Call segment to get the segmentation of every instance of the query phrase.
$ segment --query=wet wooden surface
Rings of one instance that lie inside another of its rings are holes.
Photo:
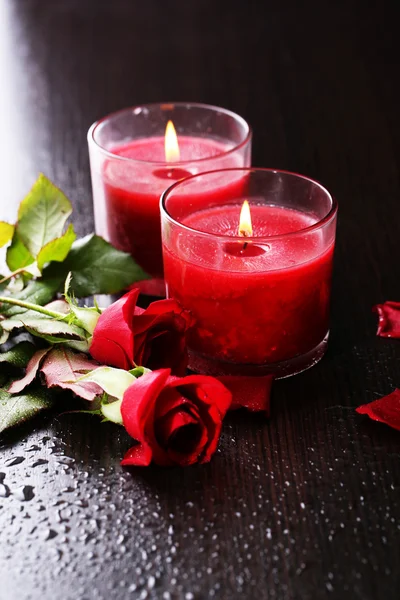
[[[274,385],[272,419],[236,414],[228,417],[218,452],[210,465],[185,469],[124,471],[118,463],[130,443],[128,437],[111,425],[103,425],[85,415],[66,415],[42,421],[35,433],[30,425],[3,437],[0,458],[0,596],[1,600],[176,599],[231,599],[252,598],[286,600],[395,600],[399,597],[400,433],[356,414],[353,408],[400,387],[400,343],[376,338],[372,305],[385,299],[400,300],[399,243],[400,147],[398,2],[197,1],[0,0],[0,111],[2,196],[0,219],[13,219],[19,201],[41,170],[70,196],[75,208],[74,222],[80,236],[93,230],[86,132],[92,122],[110,111],[142,102],[186,99],[225,106],[243,115],[254,128],[254,165],[294,170],[319,179],[338,197],[340,212],[333,293],[331,341],[326,358],[310,372]]]

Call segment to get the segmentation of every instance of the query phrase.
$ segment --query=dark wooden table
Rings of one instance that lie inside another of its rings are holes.
[[[73,200],[77,233],[84,234],[93,230],[86,133],[91,122],[111,111],[142,102],[185,99],[225,106],[248,118],[254,129],[254,165],[296,170],[322,181],[338,198],[340,211],[333,293],[331,339],[328,354],[317,367],[293,379],[275,383],[272,418],[267,422],[258,416],[237,413],[227,419],[218,453],[209,465],[184,469],[123,471],[118,462],[131,443],[124,432],[84,415],[66,415],[46,420],[12,432],[2,439],[0,474],[12,493],[0,499],[0,600],[207,599],[395,600],[399,599],[400,433],[356,414],[353,408],[400,387],[400,342],[375,338],[376,320],[370,311],[373,304],[387,299],[400,300],[399,151],[400,145],[398,1],[240,1],[0,0],[0,55],[1,219],[14,218],[18,202],[41,170],[56,182]]]

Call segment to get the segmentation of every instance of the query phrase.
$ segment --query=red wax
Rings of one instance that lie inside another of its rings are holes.
[[[119,160],[111,159],[106,162],[104,169],[105,198],[108,240],[118,248],[130,253],[145,270],[154,277],[163,277],[159,203],[162,192],[174,182],[202,170],[203,162],[194,163],[201,159],[221,156],[231,147],[215,140],[188,136],[179,136],[180,161],[190,161],[190,165],[165,164],[164,137],[142,138],[110,149],[111,152],[128,160]],[[217,168],[236,167],[235,158],[229,154],[223,160],[219,160]],[[212,162],[206,161],[206,170],[213,170]]]
[[[197,354],[235,363],[259,365],[278,363],[309,352],[323,340],[328,330],[328,315],[333,249],[333,244],[326,248],[321,229],[305,235],[289,236],[265,241],[265,236],[279,235],[304,229],[318,221],[311,215],[285,208],[265,205],[251,205],[251,210],[254,235],[263,239],[253,240],[245,245],[246,240],[229,239],[237,234],[240,205],[202,209],[182,220],[184,224],[196,230],[227,236],[226,240],[175,230],[176,235],[164,243],[164,265],[168,296],[175,298],[187,309],[191,311],[196,323],[189,340],[190,348]]]

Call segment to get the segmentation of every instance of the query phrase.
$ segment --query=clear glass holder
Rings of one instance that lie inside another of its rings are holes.
[[[129,253],[151,278],[140,283],[141,291],[147,295],[161,296],[165,295],[163,272],[159,202],[161,193],[174,182],[200,172],[224,168],[250,166],[251,157],[251,131],[246,121],[234,113],[218,107],[188,103],[164,103],[144,105],[125,109],[107,116],[92,125],[88,133],[88,139],[93,195],[96,233],[102,236],[116,247]],[[177,134],[180,156],[175,155],[173,160],[166,161],[165,138],[166,126],[169,121],[173,122]]]
[[[326,349],[329,329],[329,309],[331,278],[336,226],[337,202],[320,184],[306,177],[288,172],[252,168],[223,170],[195,175],[171,186],[161,197],[161,211],[165,280],[168,297],[175,298],[195,319],[188,340],[191,370],[214,375],[228,374],[261,375],[272,373],[277,377],[287,377],[311,367],[321,359]],[[252,223],[252,233],[240,236],[239,217],[244,199],[249,201]]]

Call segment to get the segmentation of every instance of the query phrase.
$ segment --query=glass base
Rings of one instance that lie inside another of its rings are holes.
[[[260,376],[274,374],[277,379],[288,377],[298,374],[316,365],[322,358],[326,351],[329,335],[329,330],[322,341],[308,353],[280,362],[261,365],[241,364],[216,360],[205,356],[197,354],[189,350],[189,369],[195,372],[213,376],[232,375]]]

